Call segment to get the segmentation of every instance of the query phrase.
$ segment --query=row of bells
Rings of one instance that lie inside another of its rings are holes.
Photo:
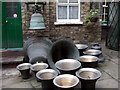
[[[30,25],[29,29],[45,29],[44,19],[42,15],[43,14],[37,13],[35,13],[31,16]]]

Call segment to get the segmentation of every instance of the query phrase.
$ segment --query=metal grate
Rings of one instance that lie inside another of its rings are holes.
[[[120,32],[119,25],[120,27],[119,20],[120,22],[119,18],[120,20],[119,15],[120,11],[119,13],[120,5],[119,7],[120,3],[120,2],[112,2],[108,4],[109,8],[108,17],[108,29],[107,40],[106,44],[107,43],[106,45],[110,48],[116,50],[120,49],[119,48],[119,34]]]

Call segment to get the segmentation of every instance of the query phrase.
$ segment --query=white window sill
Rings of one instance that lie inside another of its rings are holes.
[[[73,24],[83,24],[83,22],[81,21],[75,21],[77,22],[73,21],[75,22],[71,21],[73,22],[67,22],[57,21],[59,22],[54,22],[54,25],[60,25]]]

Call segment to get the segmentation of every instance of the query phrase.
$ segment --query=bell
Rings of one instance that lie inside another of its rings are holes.
[[[45,29],[45,26],[43,16],[39,13],[35,13],[31,16],[30,25],[29,29]]]

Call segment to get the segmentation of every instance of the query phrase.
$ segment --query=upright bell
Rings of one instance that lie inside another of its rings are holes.
[[[45,29],[45,26],[43,16],[39,13],[35,13],[31,16],[30,25],[29,29]]]

